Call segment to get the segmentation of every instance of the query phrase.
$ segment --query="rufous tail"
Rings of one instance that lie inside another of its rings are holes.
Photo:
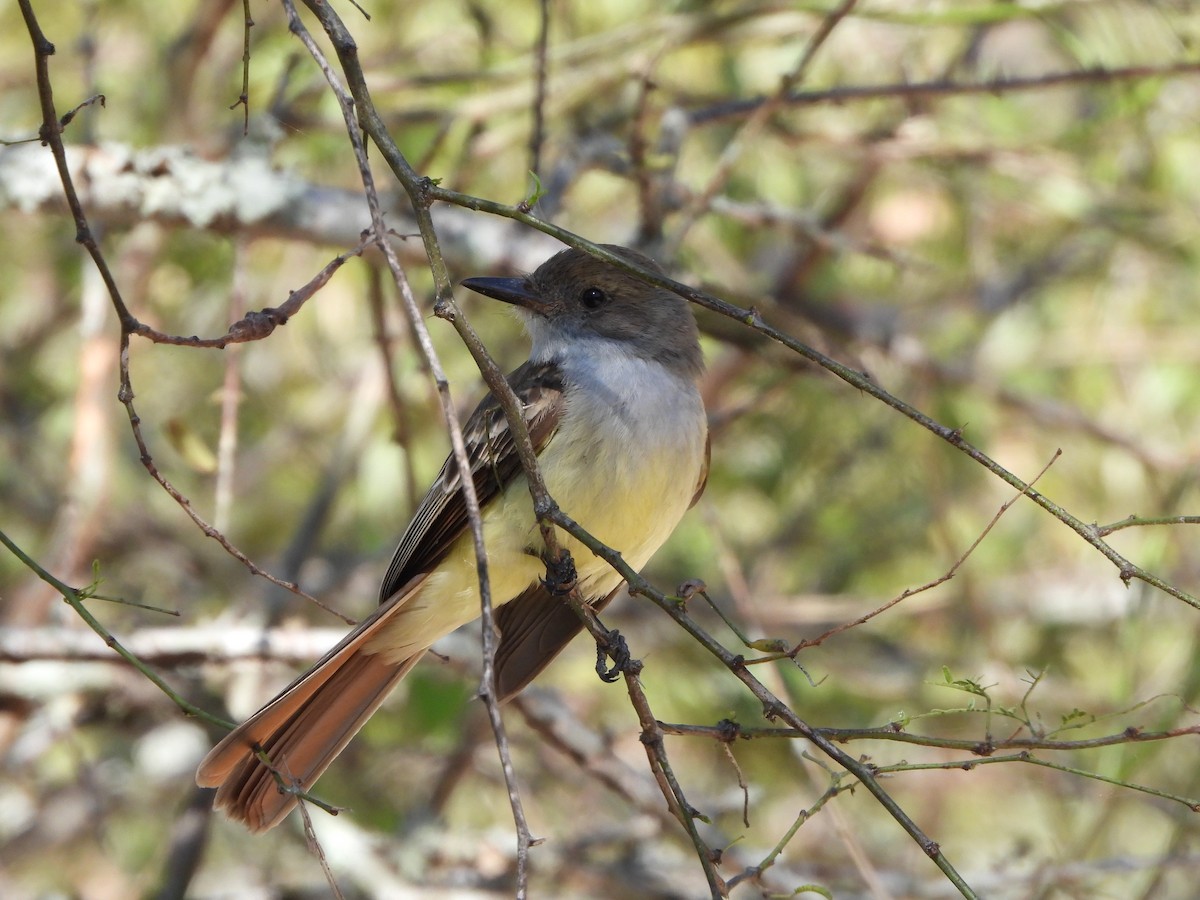
[[[258,833],[276,826],[297,805],[296,791],[307,792],[405,675],[424,654],[423,650],[400,662],[388,662],[381,655],[368,653],[362,648],[403,604],[403,595],[419,586],[421,575],[398,593],[399,601],[379,608],[313,667],[285,689],[266,706],[232,731],[209,752],[198,768],[195,782],[202,787],[217,787],[214,806]]]

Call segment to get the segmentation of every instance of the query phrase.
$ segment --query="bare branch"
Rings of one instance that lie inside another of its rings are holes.
[[[977,83],[969,83],[947,79],[928,82],[851,86],[790,93],[781,101],[787,105],[802,106],[825,103],[840,104],[881,99],[921,99],[978,94],[999,95],[1012,92],[1045,90],[1053,87],[1192,76],[1200,72],[1200,62],[1184,61],[1165,65],[1146,65],[1106,68],[1101,67],[1022,78],[1003,78]],[[718,104],[697,110],[688,115],[693,125],[701,125],[754,114],[773,99],[756,98]]]

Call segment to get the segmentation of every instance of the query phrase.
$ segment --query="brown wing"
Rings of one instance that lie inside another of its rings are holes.
[[[468,527],[468,518],[458,468],[451,454],[420,504],[398,546],[381,586],[380,603],[384,602],[416,575],[430,570],[440,561],[453,543]],[[489,393],[474,410],[463,428],[466,453],[481,508],[521,471],[521,464],[503,411],[495,397]],[[526,362],[507,378],[523,407],[525,420],[535,451],[540,453],[557,430],[563,407],[562,373],[556,364]]]

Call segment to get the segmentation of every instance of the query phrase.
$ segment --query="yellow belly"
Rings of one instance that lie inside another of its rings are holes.
[[[570,417],[587,411],[569,410],[559,430],[538,459],[547,488],[564,512],[600,541],[618,551],[632,568],[639,569],[671,534],[691,502],[704,462],[706,427],[697,396],[695,409],[667,411],[665,422],[650,408],[615,424],[597,439],[594,430],[574,428]],[[470,532],[461,535],[433,574],[364,648],[371,653],[384,653],[389,661],[399,663],[480,614],[479,580]],[[495,607],[514,598],[546,573],[539,556],[543,546],[525,477],[520,476],[484,508],[482,517],[492,602]],[[584,598],[603,598],[623,581],[614,569],[560,529],[558,542],[572,553]]]

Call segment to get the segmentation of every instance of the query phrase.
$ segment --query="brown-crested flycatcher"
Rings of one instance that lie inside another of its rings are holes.
[[[531,358],[508,377],[520,403],[548,492],[565,512],[637,570],[661,546],[706,485],[709,431],[696,381],[704,368],[696,324],[685,300],[580,251],[571,249],[556,254],[526,278],[467,278],[464,287],[516,306],[532,339]],[[451,456],[425,496],[400,542],[380,590],[380,606],[322,659],[214,747],[198,768],[197,784],[218,788],[215,805],[256,832],[278,824],[296,804],[296,794],[280,791],[276,776],[306,792],[433,642],[481,614],[477,568],[457,464]],[[503,700],[522,690],[582,628],[575,613],[543,584],[542,544],[527,483],[502,409],[491,394],[478,405],[463,430],[480,505],[491,589],[500,637],[496,655],[497,694]],[[581,596],[598,609],[624,586],[621,574],[563,532],[560,544],[574,556]],[[654,262],[634,251],[609,245],[609,250],[636,264],[656,270]]]

